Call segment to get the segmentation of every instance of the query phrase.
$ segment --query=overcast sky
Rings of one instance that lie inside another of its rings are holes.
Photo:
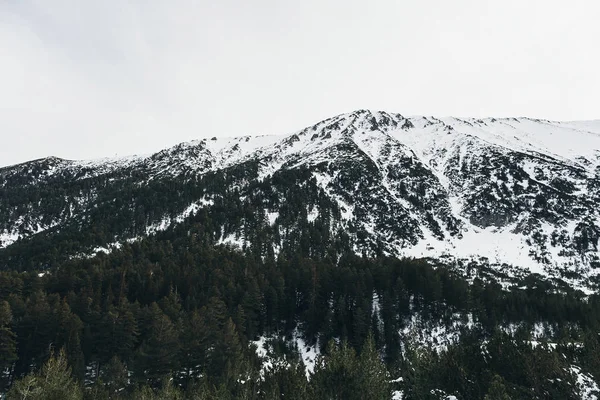
[[[146,153],[184,141],[202,137],[289,133],[328,117],[361,108],[377,109],[409,115],[464,116],[527,116],[559,120],[600,119],[600,6],[598,0],[403,0],[336,1],[318,0],[217,0],[0,0],[0,166],[51,155],[69,158],[85,158]]]

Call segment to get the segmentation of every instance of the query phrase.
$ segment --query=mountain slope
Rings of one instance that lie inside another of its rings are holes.
[[[206,139],[182,144],[149,156],[87,162],[49,158],[0,169],[0,260],[5,268],[41,268],[64,256],[84,256],[142,236],[160,233],[173,235],[193,232],[214,243],[228,243],[250,249],[258,255],[292,254],[298,250],[310,256],[333,257],[348,251],[371,256],[378,254],[434,258],[468,273],[473,260],[505,280],[535,272],[587,290],[598,288],[600,267],[597,242],[600,237],[600,121],[576,122],[554,122],[524,118],[476,119],[413,117],[361,110],[326,120],[288,136],[269,136]]]

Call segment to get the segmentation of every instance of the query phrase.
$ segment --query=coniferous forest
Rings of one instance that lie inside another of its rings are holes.
[[[498,283],[456,276],[449,269],[417,259],[369,258],[347,255],[338,259],[295,257],[264,257],[223,246],[210,246],[198,235],[164,234],[126,245],[110,254],[61,262],[43,272],[0,271],[0,357],[1,383],[7,399],[389,399],[402,393],[404,399],[444,399],[451,395],[459,399],[575,399],[583,396],[582,376],[600,380],[600,297],[571,290],[558,291],[532,276],[525,278],[518,289],[505,290]],[[416,330],[428,324],[455,329],[455,340],[444,341],[443,336],[422,342]],[[320,354],[309,370],[293,339],[297,335]],[[256,351],[260,340],[269,342],[269,355]],[[544,326],[544,334],[534,336],[537,327]]]
[[[399,146],[382,143],[379,161],[395,162],[384,170],[348,137],[341,120],[311,127],[282,141],[277,149],[340,137],[344,139],[324,147],[308,165],[303,151],[288,159],[274,172],[265,167],[279,158],[274,152],[216,168],[204,142],[175,147],[133,164],[81,164],[47,158],[0,170],[0,395],[9,400],[108,399],[389,399],[417,400],[597,399],[600,395],[600,307],[596,205],[600,199],[600,172],[585,177],[590,197],[578,201],[568,183],[527,173],[521,163],[547,160],[518,153],[509,156],[492,148],[466,170],[458,148],[450,172],[465,203],[460,215],[452,215],[451,196],[425,164]],[[468,257],[431,251],[435,245],[471,246],[460,241],[467,225],[480,230],[492,228],[522,244],[525,255],[537,268],[487,258],[489,253]],[[389,129],[392,117],[363,111],[347,116],[348,122],[359,121],[354,136],[383,140],[374,128]],[[422,245],[424,258],[401,258],[397,251]],[[554,174],[580,177],[570,164]]]

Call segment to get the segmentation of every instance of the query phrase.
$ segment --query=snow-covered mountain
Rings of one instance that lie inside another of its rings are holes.
[[[290,135],[206,139],[182,144],[149,156],[91,161],[71,161],[49,158],[0,169],[0,250],[5,267],[17,262],[35,266],[44,265],[44,255],[52,249],[78,254],[86,254],[187,223],[192,227],[210,221],[210,241],[253,248],[268,256],[298,248],[310,255],[322,256],[349,251],[367,255],[383,255],[433,258],[469,273],[471,260],[507,279],[533,272],[588,290],[595,290],[600,282],[600,260],[598,249],[600,230],[600,121],[560,122],[522,118],[463,118],[405,117],[399,114],[361,110],[328,119]],[[42,249],[34,261],[27,261],[33,249]]]

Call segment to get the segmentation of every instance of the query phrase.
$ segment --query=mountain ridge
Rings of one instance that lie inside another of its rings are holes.
[[[105,238],[96,240],[88,250],[162,231],[189,219],[205,208],[213,216],[228,214],[220,204],[225,198],[241,210],[243,217],[224,217],[213,233],[215,243],[233,243],[243,248],[253,246],[249,237],[265,231],[273,257],[296,242],[293,230],[307,224],[320,225],[329,244],[344,242],[346,249],[359,254],[422,257],[451,261],[485,260],[494,271],[514,275],[513,266],[592,291],[598,284],[600,217],[596,207],[600,198],[600,121],[553,122],[526,118],[497,119],[412,117],[377,111],[359,110],[327,119],[289,135],[270,135],[204,139],[182,143],[151,155],[89,161],[69,161],[51,157],[0,169],[0,190],[15,200],[27,188],[39,202],[29,199],[0,202],[0,247],[5,249],[44,233],[48,237],[79,218],[82,230],[95,224],[94,208],[109,207],[104,203],[119,202],[119,185],[133,191],[122,206],[109,206],[119,215],[140,214],[140,227],[109,228]],[[159,207],[141,206],[155,189],[137,192],[156,184],[175,191],[161,196],[174,204]],[[295,184],[306,198],[302,201],[289,197]],[[108,190],[115,199],[97,200]],[[62,199],[52,193],[58,188],[64,191]],[[48,213],[49,199],[57,205]],[[82,245],[75,253],[85,253]],[[291,202],[297,209],[287,210]]]
[[[299,133],[305,129],[288,134],[263,134],[231,136],[218,137],[214,136],[206,136],[204,138],[181,142],[156,152],[141,154],[131,154],[123,156],[111,157],[103,157],[87,159],[75,159],[56,156],[51,156],[38,158],[4,166],[0,166],[0,170],[7,169],[36,162],[54,161],[93,164],[98,163],[108,163],[113,162],[147,158],[164,151],[170,149],[183,145],[194,145],[211,140],[231,140],[262,137],[277,138],[281,139]],[[485,117],[481,118],[467,117],[458,117],[448,116],[440,117],[420,115],[412,115],[404,117],[398,113],[392,113],[389,115],[396,115],[401,117],[410,122],[414,120],[432,120],[447,124],[447,122],[452,120],[463,123],[470,124],[475,121],[479,121],[480,123],[500,121],[515,121],[526,120],[534,122],[540,122],[563,125],[571,124],[580,125],[592,125],[593,131],[586,132],[600,137],[600,119],[578,120],[569,120],[565,121],[544,119],[545,118],[535,118],[523,116],[519,117]],[[353,115],[359,113],[379,113],[390,114],[384,111],[374,111],[370,109],[360,109],[355,111],[344,113],[328,118],[308,127],[316,126],[324,122]]]

